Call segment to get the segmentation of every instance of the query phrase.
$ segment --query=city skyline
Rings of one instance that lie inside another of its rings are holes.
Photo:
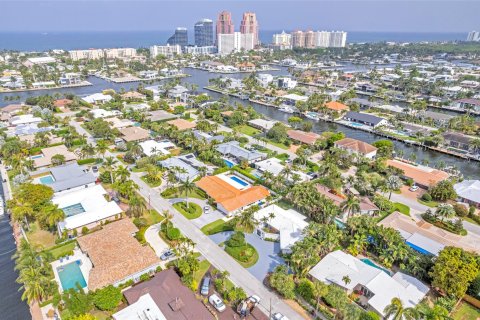
[[[249,11],[255,12],[263,30],[287,30],[304,29],[384,32],[466,32],[480,28],[476,15],[480,9],[480,3],[471,1],[420,1],[416,2],[398,1],[342,1],[338,2],[326,1],[250,1],[225,3],[218,1],[182,1],[182,10],[178,10],[178,3],[170,1],[135,1],[135,12],[131,11],[132,1],[118,1],[114,7],[109,1],[71,1],[67,2],[49,1],[23,1],[19,2],[3,1],[2,6],[3,15],[0,25],[1,32],[50,32],[61,31],[65,32],[76,31],[140,31],[171,30],[177,26],[192,26],[203,17],[215,20],[218,13],[223,10],[231,12],[234,24],[239,28],[242,14]],[[18,25],[18,12],[22,13],[22,23]],[[158,19],[158,12],[162,12],[162,19]],[[130,21],[127,26],[124,21]]]

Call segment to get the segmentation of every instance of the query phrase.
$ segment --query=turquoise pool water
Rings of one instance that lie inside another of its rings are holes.
[[[50,175],[46,176],[44,176],[39,178],[39,181],[43,184],[50,184],[54,182],[55,181],[53,177]]]
[[[44,156],[42,155],[36,155],[29,157],[32,159],[36,159],[41,158]]]
[[[387,274],[390,275],[390,272],[389,271],[385,269],[380,267],[373,262],[369,259],[367,258],[363,258],[365,259],[361,259],[361,261],[368,265],[383,271]]]
[[[363,125],[364,124],[354,122],[350,122],[351,125],[357,127],[362,127]]]
[[[235,176],[230,176],[230,179],[236,182],[244,187],[248,186],[248,183]]]
[[[65,291],[72,288],[76,288],[76,282],[84,289],[87,285],[85,279],[81,271],[80,266],[80,260],[79,260],[57,268],[57,270],[63,290]]]
[[[225,164],[226,164],[228,168],[231,168],[236,165],[232,162],[226,159],[223,159]]]

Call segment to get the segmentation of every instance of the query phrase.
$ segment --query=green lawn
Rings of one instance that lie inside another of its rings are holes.
[[[187,202],[181,202],[173,204],[173,207],[179,211],[183,215],[188,219],[192,220],[197,218],[201,216],[203,212],[203,209],[198,205],[194,203],[190,202],[188,204],[188,209],[186,203]]]
[[[249,268],[257,263],[259,256],[257,250],[250,244],[246,244],[245,246],[237,247],[231,247],[227,245],[225,247],[225,251],[231,256],[240,264],[245,268]]]
[[[179,190],[179,188],[169,188],[165,190],[161,193],[162,197],[167,199],[176,198],[186,198],[186,195],[184,190]],[[188,197],[190,198],[194,198],[202,200],[206,200],[206,198],[205,193],[201,190],[195,187],[193,191],[189,192]]]
[[[398,211],[403,214],[407,216],[410,216],[410,209],[407,205],[397,202],[395,202],[394,205],[394,211]]]
[[[477,221],[474,220],[467,216],[465,217],[462,218],[462,219],[473,224],[480,225]]]
[[[284,145],[286,144],[276,142],[271,140],[272,139],[267,139],[269,144],[273,145],[282,149],[288,150],[289,148],[289,146]]]
[[[211,265],[209,261],[205,259],[200,262],[199,268],[196,272],[195,270],[193,277],[197,284],[200,285],[201,283],[202,278],[203,278],[210,267]]]
[[[417,199],[417,200],[419,203],[429,207],[433,208],[438,206],[438,202],[431,200],[433,201],[426,201],[421,199]]]
[[[274,157],[278,159],[279,159],[283,162],[288,159],[289,159],[290,156],[288,154],[284,153],[280,154],[279,154]]]
[[[40,248],[47,249],[55,245],[55,240],[56,236],[54,233],[44,230],[41,229],[38,223],[35,222],[30,224],[30,229],[27,233],[27,237],[30,243],[34,244],[35,246],[39,246]]]
[[[147,176],[142,176],[141,179],[143,181],[149,185],[150,187],[154,188],[160,186],[162,183],[162,181],[150,182],[147,178]]]
[[[146,219],[149,226],[160,222],[164,219],[163,218],[156,210],[151,209],[151,210],[146,211],[142,217]]]
[[[452,314],[452,318],[455,320],[469,320],[476,319],[480,318],[480,310],[469,304],[465,302],[461,302],[457,308],[456,308]]]
[[[202,227],[201,230],[204,234],[209,235],[215,234],[220,232],[229,231],[233,231],[234,229],[232,225],[228,222],[226,222],[222,219],[220,219],[213,222]]]
[[[72,254],[76,244],[76,241],[71,241],[62,245],[56,246],[51,249],[47,250],[47,252],[50,252],[55,260],[59,259],[61,257]]]
[[[262,131],[247,125],[239,125],[241,126],[236,126],[234,129],[238,130],[239,132],[250,136],[254,136],[260,134]]]

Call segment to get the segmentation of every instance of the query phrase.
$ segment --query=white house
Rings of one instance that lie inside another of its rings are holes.
[[[108,118],[121,115],[121,112],[117,110],[108,110],[102,109],[98,108],[100,109],[92,109],[90,112],[93,116],[95,119],[100,118]]]
[[[303,230],[308,226],[308,222],[305,221],[306,217],[292,209],[286,210],[274,204],[273,204],[261,209],[254,214],[256,220],[261,222],[263,227],[270,227],[276,233],[268,233],[262,228],[257,228],[255,232],[263,239],[272,239],[279,240],[282,252],[286,254],[291,253],[291,248],[293,244],[303,238]]]
[[[131,304],[125,308],[112,315],[114,320],[152,319],[159,320],[168,320],[161,311],[149,293],[146,293],[139,298],[135,303]]]
[[[168,140],[163,140],[159,142],[158,142],[154,140],[146,140],[148,141],[144,141],[139,144],[143,151],[143,152],[146,156],[159,155],[159,154],[164,155],[168,155],[170,154],[169,150],[177,147],[174,144]]]
[[[457,194],[460,201],[470,204],[477,207],[480,207],[480,180],[465,180],[461,182],[454,185],[454,188]]]
[[[81,98],[88,103],[93,104],[101,104],[109,101],[113,99],[112,96],[103,94],[101,93],[97,93]]]
[[[277,158],[268,158],[270,159],[263,160],[255,163],[255,167],[259,172],[263,174],[263,173],[268,172],[275,176],[281,175],[285,167],[281,162],[281,160]],[[304,173],[300,171],[293,171],[287,179],[290,182],[294,182],[293,175],[298,175],[300,183],[302,182],[310,180],[309,176]]]
[[[297,85],[297,81],[292,79],[288,77],[280,77],[282,78],[278,78],[277,85],[279,88],[284,89],[292,89],[296,87]]]
[[[271,83],[273,82],[273,76],[270,74],[258,74],[257,76],[257,80],[260,84],[262,87],[266,87]]]
[[[327,284],[334,284],[344,289],[349,293],[355,292],[360,295],[360,303],[365,306],[367,310],[372,310],[384,317],[384,308],[388,306],[393,298],[399,298],[402,302],[405,308],[415,307],[426,295],[430,288],[414,277],[398,272],[391,276],[384,270],[379,267],[375,267],[371,265],[371,261],[364,261],[344,252],[338,250],[328,254],[315,266],[309,272],[310,276]],[[350,281],[343,281],[347,276]]]
[[[21,115],[15,116],[10,119],[10,125],[13,126],[14,126],[22,125],[39,123],[43,120],[39,117],[35,117],[35,116],[31,114],[27,114],[25,115]]]

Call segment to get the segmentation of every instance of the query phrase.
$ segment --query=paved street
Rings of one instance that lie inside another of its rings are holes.
[[[208,206],[210,209],[208,213],[203,213],[199,218],[191,220],[190,221],[199,228],[201,228],[206,225],[220,219],[224,219],[225,215],[221,213],[221,212],[217,210],[213,210],[213,208],[208,204],[207,200],[203,200],[194,198],[189,198],[188,201],[196,204],[200,206],[203,210],[205,206]],[[167,200],[172,204],[180,202],[185,202],[185,198],[172,198]]]

